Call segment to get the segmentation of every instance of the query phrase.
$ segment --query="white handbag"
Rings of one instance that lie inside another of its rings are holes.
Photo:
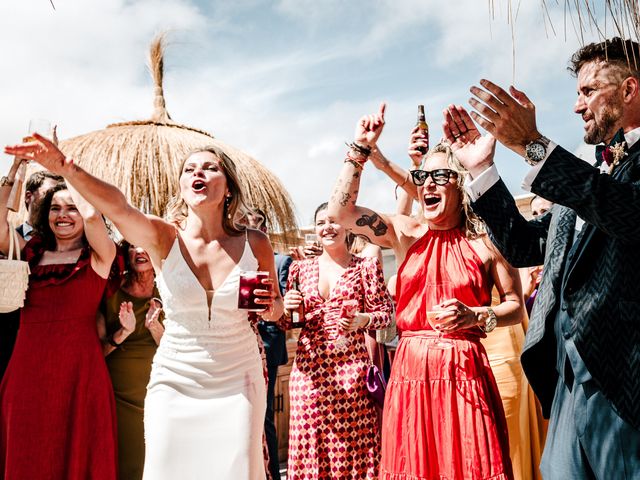
[[[11,312],[23,307],[27,289],[30,271],[28,262],[20,260],[20,248],[18,238],[18,234],[13,226],[9,223],[9,233],[10,241],[9,254],[7,259],[0,260],[0,313],[4,313]]]

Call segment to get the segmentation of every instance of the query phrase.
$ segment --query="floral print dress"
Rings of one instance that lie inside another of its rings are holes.
[[[339,318],[343,299],[355,299],[358,303],[357,311],[371,314],[370,329],[380,329],[390,324],[393,308],[384,280],[382,269],[377,259],[354,257],[326,299],[321,296],[318,289],[319,271],[318,258],[308,259],[292,263],[289,276],[289,289],[296,278],[304,298],[305,324],[300,333],[295,361],[291,372],[289,388],[290,398],[290,414],[288,479],[347,479],[360,480],[377,478],[380,452],[379,425],[375,405],[365,386],[366,374],[370,361],[365,345],[364,329],[351,332],[337,332],[336,323]]]

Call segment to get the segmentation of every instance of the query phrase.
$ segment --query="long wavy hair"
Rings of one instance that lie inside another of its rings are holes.
[[[470,199],[464,187],[467,172],[453,152],[449,143],[445,142],[441,142],[431,149],[425,160],[438,153],[444,153],[447,160],[448,167],[457,173],[457,187],[460,193],[462,214],[464,223],[463,227],[467,238],[474,239],[486,233],[486,228],[484,222],[475,214],[470,205]]]
[[[49,214],[54,194],[58,192],[67,190],[67,187],[65,183],[60,183],[55,186],[46,192],[42,199],[36,207],[35,219],[34,221],[33,228],[35,233],[42,238],[44,244],[44,248],[49,251],[55,250],[57,241],[55,236],[49,224]],[[83,230],[82,244],[85,246],[89,245]]]
[[[185,164],[190,157],[196,153],[207,152],[211,153],[219,160],[222,171],[226,177],[227,187],[230,193],[230,197],[225,198],[222,223],[223,229],[227,234],[235,236],[239,235],[244,232],[245,228],[237,223],[242,210],[246,208],[243,201],[244,197],[238,178],[236,167],[232,159],[217,146],[211,145],[206,147],[193,150],[188,153],[181,163],[179,171],[181,176]],[[188,215],[188,208],[179,191],[173,197],[167,205],[166,220],[180,227]]]

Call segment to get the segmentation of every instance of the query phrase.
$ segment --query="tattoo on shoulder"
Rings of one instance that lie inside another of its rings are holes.
[[[356,225],[362,227],[367,226],[373,230],[375,236],[381,236],[386,234],[388,227],[380,218],[375,212],[371,215],[364,214],[360,218],[356,220]]]

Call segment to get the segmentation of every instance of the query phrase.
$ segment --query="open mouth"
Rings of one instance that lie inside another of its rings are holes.
[[[206,188],[206,186],[204,182],[200,180],[195,180],[192,184],[192,190],[196,192],[200,192],[205,190]]]
[[[429,207],[437,205],[441,202],[441,198],[438,196],[425,195],[424,198],[424,204],[428,207]]]
[[[144,256],[136,256],[135,259],[135,263],[138,264],[145,264],[149,262],[148,258],[147,258]]]
[[[69,227],[73,226],[73,224],[69,222],[55,222],[55,226],[58,227]]]

